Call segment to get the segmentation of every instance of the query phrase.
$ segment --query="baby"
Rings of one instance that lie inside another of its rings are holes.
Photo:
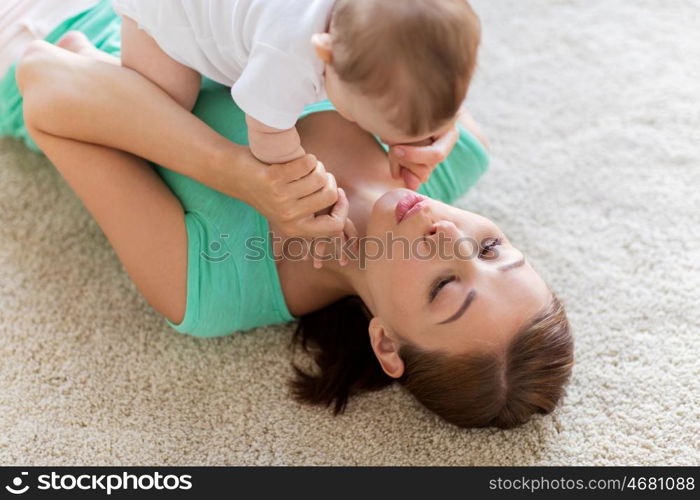
[[[251,152],[263,163],[284,164],[305,155],[295,125],[305,106],[329,98],[340,114],[390,145],[390,164],[394,178],[403,177],[407,186],[414,189],[427,180],[434,166],[447,156],[458,136],[454,126],[474,69],[480,34],[479,20],[465,0],[114,0],[114,8],[123,18],[122,63],[147,77],[187,108],[192,110],[198,94],[202,75],[230,87],[233,99],[246,114]]]

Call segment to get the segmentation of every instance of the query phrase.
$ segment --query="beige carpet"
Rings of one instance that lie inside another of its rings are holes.
[[[52,465],[163,464],[456,464],[465,465],[700,464],[700,103],[700,1],[672,0],[610,2],[599,0],[474,1],[483,19],[485,38],[479,74],[470,97],[472,111],[493,140],[492,172],[459,204],[495,218],[530,257],[566,302],[577,337],[577,363],[567,399],[557,412],[513,431],[460,430],[437,421],[397,388],[354,400],[345,416],[335,419],[322,409],[302,407],[289,398],[285,383],[290,374],[289,327],[268,328],[219,340],[199,341],[170,331],[137,294],[99,230],[47,162],[9,139],[0,143],[0,464]]]

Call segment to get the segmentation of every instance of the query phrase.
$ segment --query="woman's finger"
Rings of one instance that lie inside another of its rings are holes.
[[[270,167],[276,170],[286,183],[290,183],[304,178],[312,174],[319,166],[323,168],[323,164],[317,160],[315,156],[311,154],[309,154],[285,164],[275,165],[271,165]]]
[[[349,202],[346,194],[343,188],[338,188],[338,200],[335,205],[330,215],[331,217],[335,217],[342,220],[345,224],[349,211]]]
[[[313,267],[316,269],[321,269],[329,248],[329,244],[325,241],[326,237],[322,237],[313,240],[311,244],[311,253],[313,261]]]
[[[348,217],[349,211],[349,201],[347,200],[347,196],[345,192],[342,188],[338,188],[339,196],[339,201],[341,206],[338,211],[338,214],[343,217],[344,223],[343,228],[339,233],[336,242],[340,243],[339,250],[339,264],[344,267],[348,262],[347,256],[344,251],[344,247],[348,237],[346,231],[351,225],[354,230],[354,225]]]
[[[292,208],[294,218],[299,219],[311,218],[317,214],[321,213],[325,215],[330,213],[333,207],[338,200],[338,191],[336,181],[334,175],[326,172],[326,181],[324,186],[319,190],[309,195],[295,201]]]
[[[300,178],[291,181],[284,186],[288,193],[288,195],[291,199],[298,200],[318,192],[329,184],[328,174],[323,163],[319,161],[308,174]]]
[[[342,225],[341,229],[336,234],[329,236],[325,236],[315,240],[312,255],[314,268],[319,269],[322,267],[324,261],[328,259],[329,251],[334,251],[333,256],[335,256],[335,248],[339,243],[339,262],[341,266],[345,266],[348,261],[343,249],[346,240],[345,229],[348,225],[348,221],[349,203],[345,192],[342,188],[338,188],[338,199],[330,214],[319,216],[315,218],[327,217],[335,220]],[[353,224],[351,229],[356,231]]]
[[[353,221],[348,217],[345,224],[343,232],[344,236],[341,249],[341,265],[346,265],[349,261],[348,257],[345,251],[346,244],[347,240],[352,242],[351,248],[355,250],[359,249],[359,234]]]
[[[336,189],[335,193],[336,199],[330,213],[326,215],[320,215],[304,220],[301,224],[304,234],[315,237],[334,235],[337,234],[343,230],[349,209],[349,205],[345,193],[342,189]],[[335,180],[333,177],[333,183],[335,187]]]

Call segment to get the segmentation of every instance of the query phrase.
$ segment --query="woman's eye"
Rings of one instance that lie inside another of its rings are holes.
[[[457,278],[454,276],[450,276],[448,277],[440,278],[435,282],[431,288],[430,293],[430,301],[432,302],[443,287],[455,280]]]
[[[501,244],[501,238],[490,238],[483,241],[479,255],[479,258],[486,260],[495,260],[498,256],[498,252],[495,248]]]

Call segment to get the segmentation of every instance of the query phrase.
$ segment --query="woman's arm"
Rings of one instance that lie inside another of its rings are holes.
[[[309,155],[284,165],[265,165],[254,158],[248,148],[233,143],[183,108],[157,86],[134,71],[90,57],[70,52],[41,41],[32,44],[18,66],[17,81],[26,100],[24,112],[34,116],[33,129],[51,136],[118,149],[152,161],[251,205],[287,235],[314,236],[334,235],[343,229],[345,218],[338,213],[314,217],[315,213],[335,203],[338,196],[335,180],[313,156]]]

